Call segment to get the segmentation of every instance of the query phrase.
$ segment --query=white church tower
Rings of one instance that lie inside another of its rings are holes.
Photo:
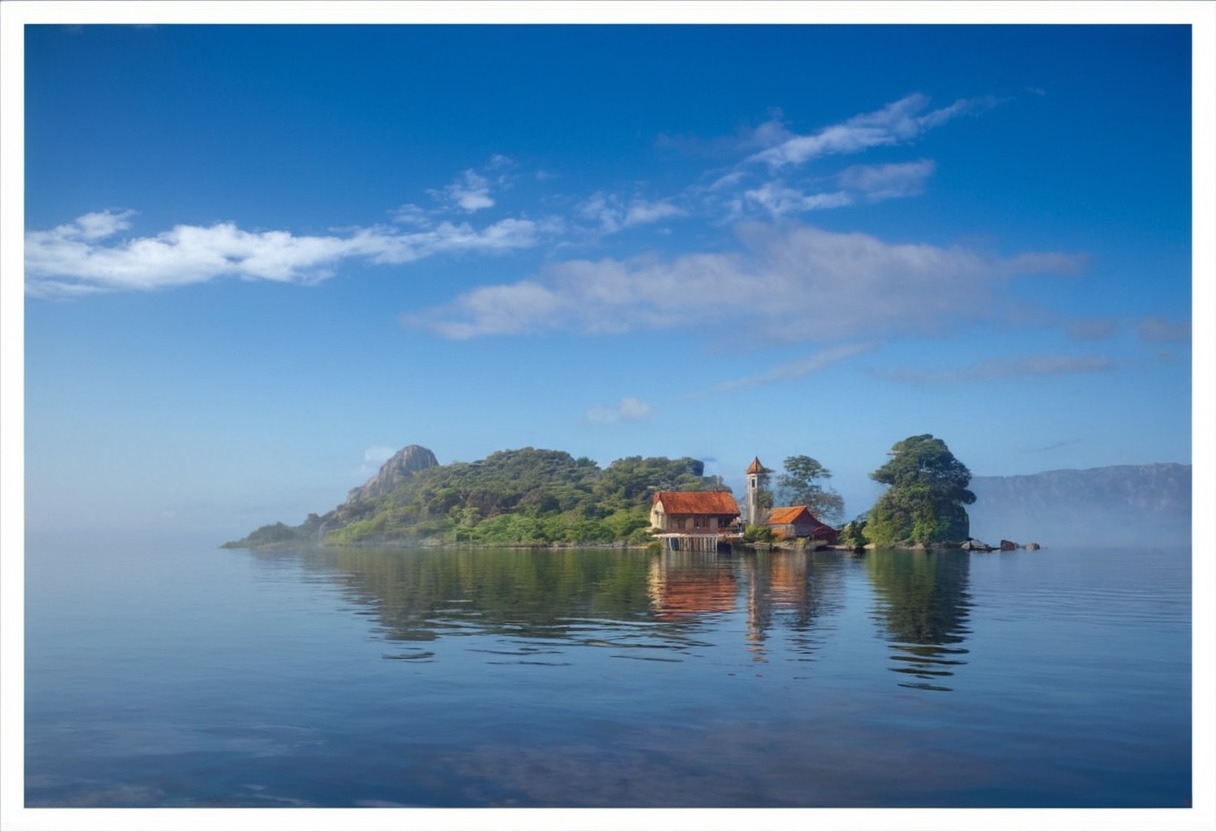
[[[764,516],[760,501],[761,478],[767,471],[756,456],[747,470],[746,491],[746,504],[744,520],[745,525],[756,525],[762,522]]]

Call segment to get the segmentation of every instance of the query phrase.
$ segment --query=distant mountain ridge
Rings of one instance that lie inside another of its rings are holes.
[[[1059,469],[1030,475],[973,477],[969,486],[978,499],[968,510],[973,537],[982,540],[1008,538],[1022,543],[1032,541],[1048,545],[1181,544],[1191,541],[1192,493],[1192,465],[1175,463],[1158,463],[1141,465],[1121,465],[1087,469]]]

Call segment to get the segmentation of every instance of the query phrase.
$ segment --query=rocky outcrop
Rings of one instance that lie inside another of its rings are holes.
[[[391,492],[400,482],[417,472],[439,465],[435,456],[428,448],[416,445],[409,445],[396,453],[382,465],[378,473],[363,485],[350,491],[344,505],[351,506],[356,503]]]

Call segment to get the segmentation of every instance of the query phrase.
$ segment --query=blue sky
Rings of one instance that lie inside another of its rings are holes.
[[[329,510],[398,447],[421,443],[445,463],[526,446],[561,449],[605,464],[629,455],[696,456],[737,490],[753,455],[776,469],[787,455],[810,454],[831,470],[850,517],[867,509],[880,491],[868,478],[894,442],[922,432],[940,436],[976,476],[1192,459],[1192,50],[1187,26],[780,26],[32,26],[25,28],[24,369],[25,519],[30,530],[73,524],[102,529],[186,528],[234,538],[261,524]]]

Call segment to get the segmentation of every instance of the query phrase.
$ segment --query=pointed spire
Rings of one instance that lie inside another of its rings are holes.
[[[756,456],[746,471],[747,474],[757,474],[762,473],[766,470]]]

